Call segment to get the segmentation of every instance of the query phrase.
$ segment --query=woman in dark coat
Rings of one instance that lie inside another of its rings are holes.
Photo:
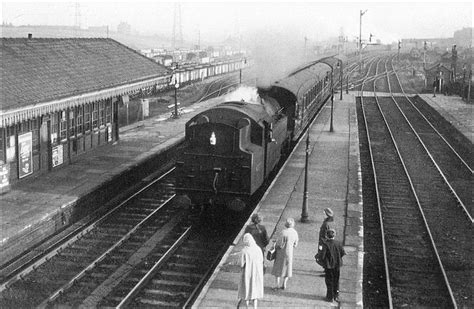
[[[265,226],[261,225],[262,220],[261,216],[258,214],[254,214],[251,219],[252,223],[247,226],[244,233],[248,233],[252,235],[257,245],[261,248],[264,257],[265,247],[268,245],[269,241],[268,235]]]

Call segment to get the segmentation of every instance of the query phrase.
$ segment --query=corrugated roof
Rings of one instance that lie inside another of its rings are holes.
[[[2,43],[0,53],[0,81],[1,87],[0,102],[1,112],[76,96],[149,80],[170,74],[170,71],[163,66],[125,46],[111,39],[103,38],[69,38],[65,39],[47,38],[1,38]]]

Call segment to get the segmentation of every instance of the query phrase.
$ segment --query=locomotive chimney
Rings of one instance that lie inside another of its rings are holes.
[[[32,39],[33,36],[32,33],[28,33],[28,39]]]

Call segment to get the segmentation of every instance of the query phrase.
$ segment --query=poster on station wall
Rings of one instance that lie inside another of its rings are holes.
[[[110,125],[107,126],[107,131],[108,135],[107,136],[108,142],[111,142],[112,140],[112,126]]]
[[[55,167],[59,165],[63,164],[63,146],[61,143],[60,145],[54,146],[52,149],[52,166]]]
[[[18,153],[19,173],[19,179],[29,175],[33,173],[32,154],[32,131],[24,134],[18,135],[18,147],[19,149]]]
[[[10,167],[8,163],[4,163],[1,159],[0,161],[0,194],[4,193],[8,191],[10,187],[9,178]]]

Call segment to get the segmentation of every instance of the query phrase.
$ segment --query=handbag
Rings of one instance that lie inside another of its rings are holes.
[[[318,251],[315,255],[314,257],[316,261],[316,263],[322,267],[324,267],[323,264],[322,257],[321,255],[322,251]]]
[[[267,260],[272,261],[276,258],[276,250],[274,247],[268,251],[266,256]]]

